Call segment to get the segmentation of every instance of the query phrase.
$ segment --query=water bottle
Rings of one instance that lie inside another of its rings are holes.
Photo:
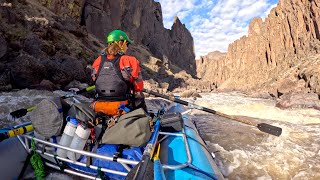
[[[75,132],[75,134],[73,138],[71,143],[70,148],[79,150],[83,150],[88,139],[91,131],[85,123],[82,123],[82,124],[78,126]],[[67,153],[67,157],[72,160],[75,161],[79,159],[81,155],[74,152],[68,151]]]
[[[71,143],[78,125],[78,120],[71,117],[67,124],[63,132],[63,134],[58,144],[60,145],[69,147],[70,143]],[[57,151],[57,155],[61,157],[66,158],[67,156],[67,150],[62,149],[58,148]]]

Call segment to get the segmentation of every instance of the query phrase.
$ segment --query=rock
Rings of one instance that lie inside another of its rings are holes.
[[[0,60],[7,52],[7,43],[4,37],[0,34]]]
[[[0,91],[11,91],[13,89],[11,84],[7,84],[9,85],[0,85]]]
[[[283,79],[281,83],[279,88],[278,89],[278,94],[285,94],[291,92],[297,92],[301,91],[305,88],[305,84],[306,84],[304,80],[302,79],[301,79],[298,81],[293,81],[289,79]]]
[[[195,55],[193,49],[193,39],[190,32],[187,29],[184,24],[182,24],[178,18],[175,18],[174,24],[170,30],[164,28],[163,23],[162,12],[160,3],[148,0],[143,0],[139,1],[135,0],[129,1],[124,0],[112,1],[90,0],[92,1],[86,1],[83,8],[83,18],[82,20],[86,26],[87,31],[93,34],[103,41],[106,37],[106,35],[114,29],[121,29],[127,32],[130,38],[134,40],[136,44],[143,44],[151,51],[154,56],[160,59],[164,62],[168,59],[170,63],[176,65],[181,68],[186,70],[189,73],[194,75],[196,74]]]
[[[319,31],[320,23],[320,0],[307,1],[293,0],[280,0],[277,7],[273,8],[267,18],[263,20],[260,18],[254,18],[249,25],[248,35],[244,36],[230,44],[226,56],[219,59],[219,53],[212,53],[217,55],[215,56],[208,55],[203,57],[197,62],[198,76],[216,84],[218,88],[223,84],[224,87],[219,89],[252,90],[258,91],[262,89],[266,91],[278,88],[281,93],[286,93],[292,91],[301,91],[301,89],[306,89],[310,87],[311,92],[319,93],[319,80],[320,42],[320,35]],[[300,79],[299,74],[305,74],[304,79],[305,85]],[[278,81],[286,78],[287,85]]]
[[[1,7],[0,16],[0,46],[0,58],[4,65],[1,69],[1,86],[12,85],[13,88],[46,88],[51,89],[60,88],[64,89],[71,81],[76,80],[82,83],[91,84],[90,73],[86,68],[98,56],[100,51],[104,48],[106,35],[113,29],[121,29],[128,33],[129,37],[136,42],[128,50],[129,55],[136,55],[140,61],[144,72],[142,72],[145,79],[153,79],[157,82],[164,83],[169,83],[169,87],[159,87],[159,83],[155,84],[159,91],[166,93],[167,89],[171,90],[181,87],[187,87],[191,82],[192,76],[188,74],[196,75],[193,46],[193,39],[190,33],[177,17],[171,29],[164,28],[161,7],[160,3],[148,0],[134,0],[130,1],[124,0],[74,0],[70,1],[58,0],[51,1],[47,0],[21,1],[12,2],[12,7]],[[9,76],[3,75],[4,71],[9,72]],[[54,83],[55,87],[51,86],[49,82]]]
[[[213,51],[215,52],[211,52],[205,56],[201,56],[200,59],[196,60],[197,74],[198,77],[211,82],[216,82],[213,80],[217,79],[221,79],[222,74],[217,71],[217,69],[221,66],[223,65],[220,63],[224,61],[222,60],[226,57],[226,53],[218,52],[220,51]]]
[[[197,97],[202,98],[202,96],[194,90],[188,90],[190,91],[185,91],[179,96],[182,98]]]
[[[276,106],[276,107],[283,108],[314,108],[320,110],[320,106],[319,95],[314,93],[310,93],[304,94],[306,93],[300,93],[292,92],[290,93],[289,93],[282,95],[280,99],[277,99]]]
[[[37,36],[34,34],[30,34],[26,39],[24,43],[24,45],[23,50],[28,53],[28,54],[33,56],[37,58],[42,57],[43,57],[42,54],[42,50],[41,52],[42,47],[42,43],[43,43],[41,39]]]
[[[17,57],[16,61],[12,62],[11,63],[10,69],[11,79],[11,83],[15,89],[16,88],[22,89],[25,88],[30,88],[39,84],[45,76],[46,72],[45,71],[45,66],[37,59],[32,56],[25,54],[21,54],[21,55]]]
[[[74,80],[72,81],[66,86],[65,86],[64,90],[67,91],[71,88],[78,88],[79,90],[84,89],[88,87],[89,87],[89,85],[85,83],[81,83],[80,81]]]
[[[36,86],[36,89],[43,90],[53,91],[58,89],[58,88],[55,84],[48,80],[42,80],[38,86]]]

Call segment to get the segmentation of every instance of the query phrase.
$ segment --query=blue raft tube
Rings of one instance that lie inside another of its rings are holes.
[[[158,165],[155,165],[155,173],[161,173],[163,168],[165,179],[171,180],[172,179],[189,179],[196,180],[219,179],[224,179],[223,175],[217,166],[211,154],[208,150],[204,142],[200,136],[195,126],[190,118],[186,115],[182,115],[182,128],[180,132],[160,132],[159,134],[164,136],[159,140],[161,146],[160,157],[160,161],[162,164],[162,169],[156,168]],[[173,112],[182,112],[185,110],[182,105],[177,103],[172,107],[168,111],[168,113]],[[155,179],[164,179],[162,175],[155,175]]]

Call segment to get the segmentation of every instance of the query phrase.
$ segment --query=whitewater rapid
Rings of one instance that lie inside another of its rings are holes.
[[[192,111],[193,118],[196,123],[201,135],[206,142],[212,152],[215,152],[218,165],[227,179],[256,179],[260,180],[271,179],[316,180],[320,179],[320,111],[313,109],[295,109],[283,110],[275,107],[275,101],[270,99],[251,98],[239,93],[217,93],[213,94],[202,94],[202,97],[195,101],[196,104],[204,106],[229,115],[240,115],[243,119],[247,119],[259,123],[266,123],[281,127],[283,131],[280,137],[270,135],[260,132],[257,128],[216,116],[201,112],[197,110]]]
[[[236,179],[246,180],[249,179],[266,180],[271,179],[316,180],[320,180],[320,111],[313,109],[299,109],[283,110],[275,107],[275,101],[271,99],[252,98],[240,93],[221,93],[201,94],[203,98],[199,98],[193,102],[226,114],[241,116],[257,123],[266,123],[283,128],[282,136],[278,137],[261,132],[255,127],[250,126],[221,117],[196,110],[192,110],[190,117],[194,120],[201,135],[207,144],[210,151],[216,155],[216,161],[219,167],[226,178],[231,180]],[[21,90],[14,92],[4,92],[0,93],[0,127],[4,127],[22,122],[29,121],[28,116],[18,119],[14,121],[8,120],[8,114],[13,111],[22,108],[28,108],[33,106],[38,103],[41,99],[53,96],[59,96],[67,94],[67,92],[59,91],[52,92],[32,90]],[[157,101],[151,101],[147,99],[147,104],[154,107],[159,107],[164,104],[169,106],[169,102],[161,103]],[[183,99],[189,101],[193,101],[190,99]]]

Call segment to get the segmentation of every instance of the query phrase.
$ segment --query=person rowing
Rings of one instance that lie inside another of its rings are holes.
[[[129,39],[128,35],[124,31],[118,30],[112,30],[107,37],[107,46],[102,53],[94,62],[92,66],[93,70],[92,74],[92,78],[95,82],[96,92],[95,99],[91,106],[95,111],[111,116],[117,115],[119,107],[124,106],[128,107],[131,110],[142,108],[147,111],[145,100],[142,90],[144,89],[143,79],[141,73],[140,62],[133,56],[126,55],[129,45],[133,44],[133,40]]]

